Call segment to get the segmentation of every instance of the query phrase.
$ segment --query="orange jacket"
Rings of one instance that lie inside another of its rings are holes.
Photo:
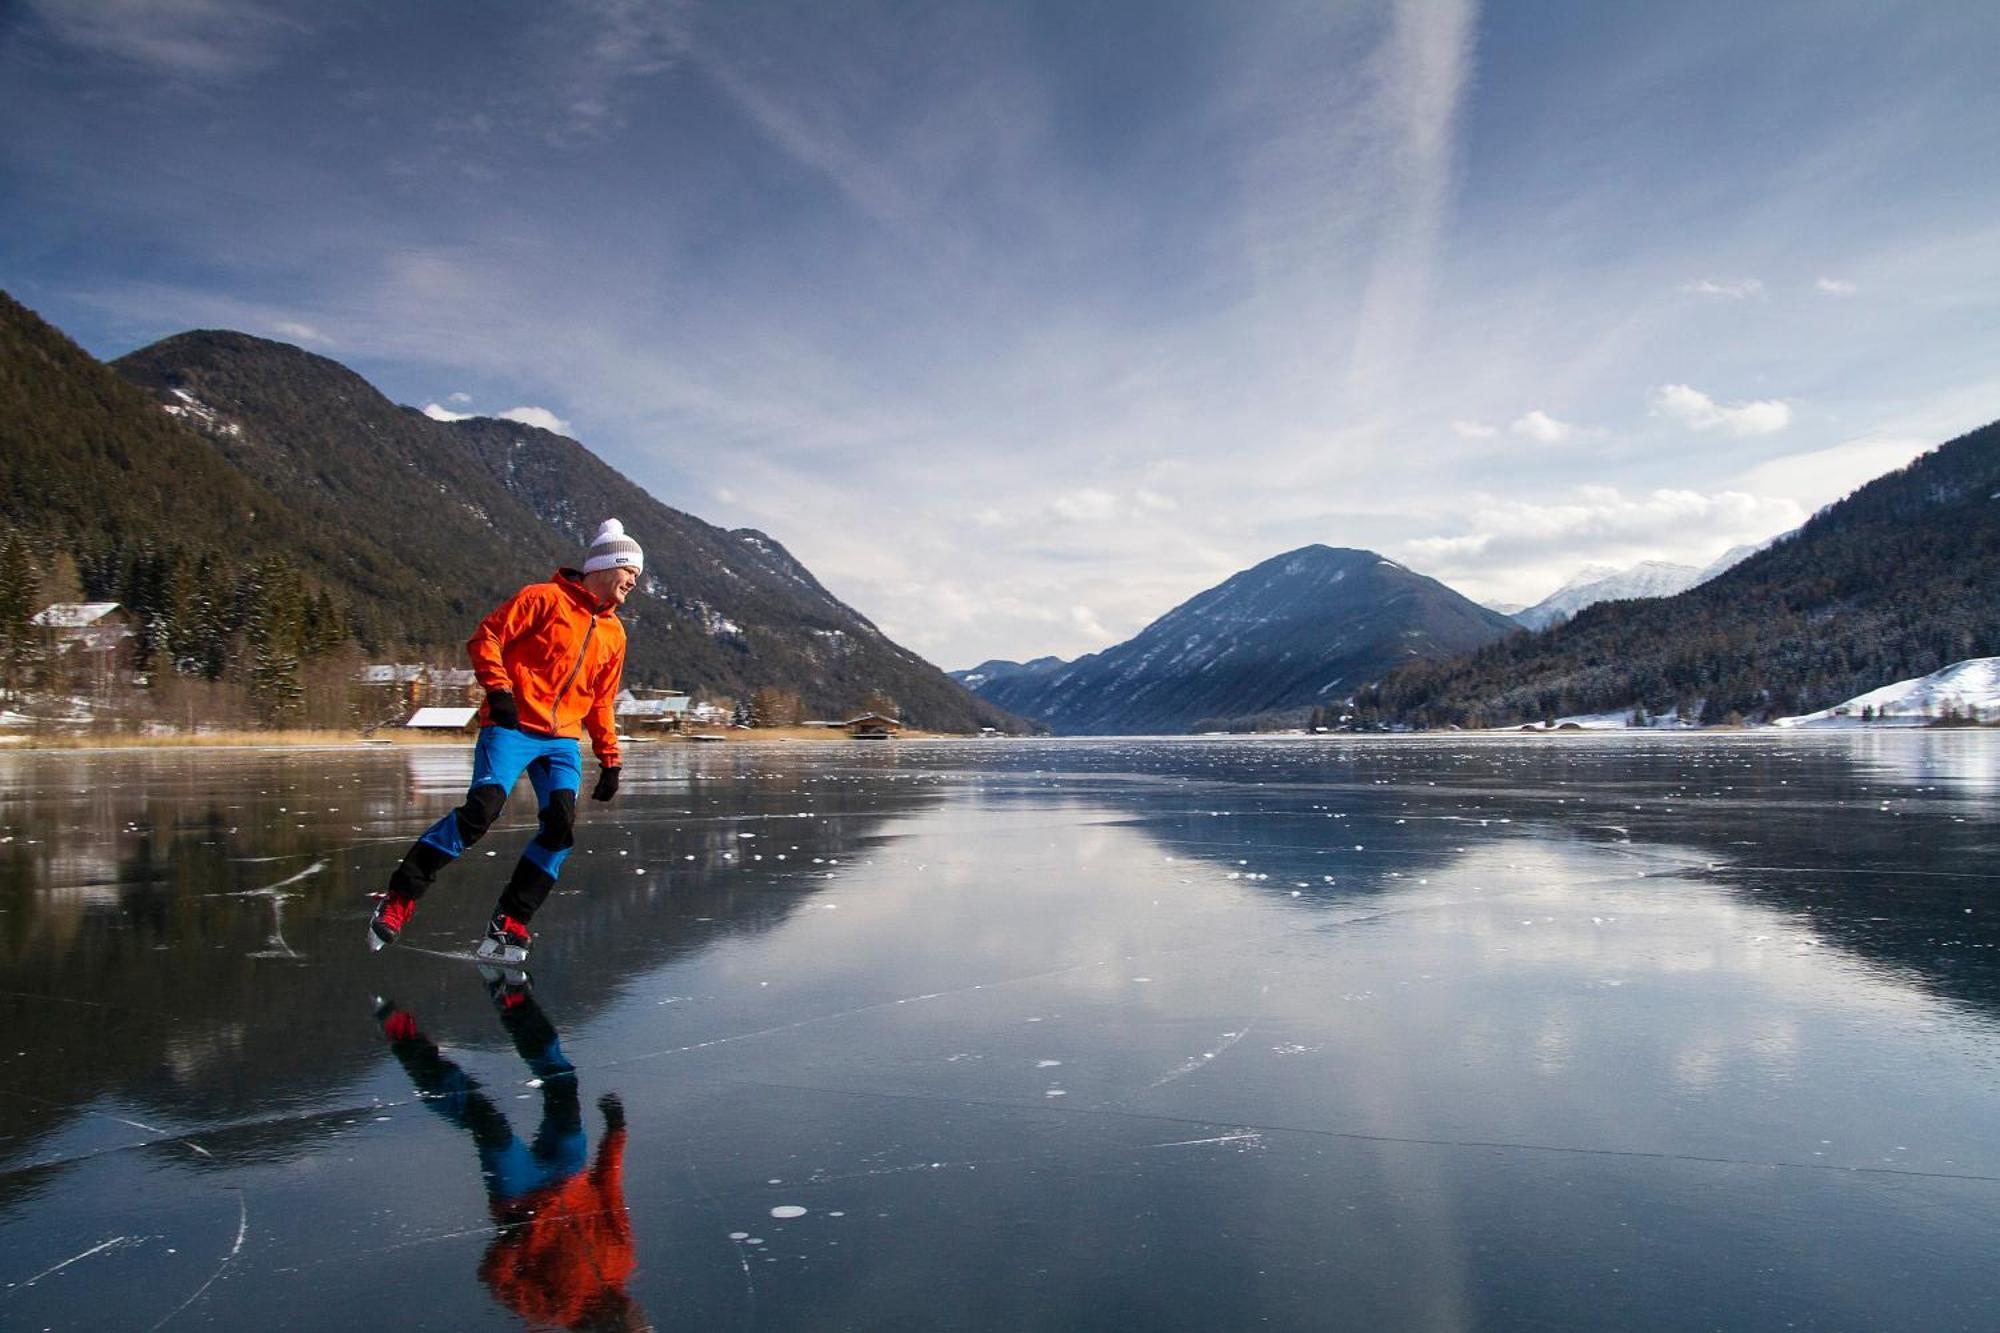
[[[522,730],[548,736],[581,737],[587,732],[599,761],[607,767],[620,764],[613,711],[626,651],[626,632],[613,607],[599,607],[573,570],[563,569],[546,582],[526,586],[482,620],[466,646],[479,682],[486,690],[507,690],[515,696]],[[480,725],[490,724],[488,709],[481,706]]]
[[[635,1248],[622,1192],[622,1158],[626,1132],[621,1128],[608,1130],[592,1168],[506,1205],[495,1202],[491,1210],[502,1231],[489,1248],[480,1267],[480,1277],[505,1305],[533,1322],[578,1328],[593,1316],[631,1305],[624,1288],[636,1268]]]

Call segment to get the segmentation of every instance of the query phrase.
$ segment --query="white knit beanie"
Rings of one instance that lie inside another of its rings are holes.
[[[583,569],[585,573],[628,566],[636,572],[642,571],[644,562],[643,553],[638,543],[626,534],[620,521],[612,517],[604,522],[593,539]]]

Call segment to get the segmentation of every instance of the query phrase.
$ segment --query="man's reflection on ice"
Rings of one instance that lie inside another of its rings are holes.
[[[624,1289],[636,1263],[621,1181],[625,1128],[623,1107],[614,1093],[598,1098],[605,1130],[594,1161],[590,1160],[576,1068],[564,1057],[557,1031],[534,998],[524,972],[482,967],[489,993],[515,1048],[541,1085],[541,1121],[532,1140],[523,1143],[497,1105],[420,1030],[416,1018],[386,999],[378,1001],[375,1019],[429,1109],[472,1134],[498,1234],[481,1263],[480,1278],[504,1305],[533,1322],[577,1329],[635,1330],[652,1328],[648,1318]]]

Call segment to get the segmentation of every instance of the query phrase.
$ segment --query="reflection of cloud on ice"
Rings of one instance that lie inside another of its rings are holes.
[[[962,842],[966,816],[951,805],[883,822],[866,866],[855,860],[823,886],[840,902],[840,912],[796,916],[764,943],[776,966],[849,979],[873,992],[903,976],[912,994],[936,989],[937,974],[911,970],[909,901],[924,903],[923,939],[952,941],[952,976],[966,984],[1003,980],[1019,972],[1021,957],[1041,958],[1066,997],[1162,1006],[1172,1002],[1131,981],[1132,969],[1114,965],[1130,955],[1185,946],[1186,932],[1205,919],[1234,934],[1257,926],[1240,915],[1246,905],[1277,911],[1278,903],[1248,890],[1190,893],[1184,881],[1188,866],[1162,860],[1159,847],[1112,807],[1058,798],[1010,805],[984,804],[977,814],[978,847],[1039,848],[1023,855],[1005,911],[996,912],[988,887],[994,868]],[[1172,911],[1139,913],[1135,902],[1170,904]]]
[[[1793,914],[1761,906],[1735,892],[1658,867],[1707,863],[1707,852],[1652,843],[1639,863],[1623,852],[1571,843],[1513,842],[1471,850],[1433,877],[1435,883],[1488,886],[1476,895],[1440,893],[1434,943],[1447,952],[1426,962],[1427,971],[1485,977],[1520,1000],[1485,1012],[1481,1042],[1535,1052],[1538,1066],[1555,1073],[1582,1047],[1621,1044],[1631,1005],[1680,1006],[1705,1017],[1700,1029],[1652,1023],[1663,1043],[1645,1059],[1665,1085],[1765,1079],[1795,1067],[1808,1040],[1797,1015],[1835,1009],[1847,1016],[1907,1021],[1926,1014],[1939,1002],[1929,994],[1828,943]],[[1581,972],[1596,978],[1595,1002],[1578,1003],[1561,988],[1514,990],[1510,977]]]

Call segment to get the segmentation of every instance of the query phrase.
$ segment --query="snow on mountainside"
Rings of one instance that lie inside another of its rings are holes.
[[[1586,607],[1607,601],[1671,596],[1708,582],[1779,539],[1773,538],[1762,543],[1737,545],[1703,568],[1662,561],[1645,561],[1625,569],[1600,565],[1587,566],[1548,597],[1531,607],[1503,612],[1530,629],[1540,630],[1569,619]]]
[[[2000,656],[1965,659],[1926,676],[1895,682],[1817,712],[1774,720],[1774,725],[1785,727],[1839,727],[1864,725],[1864,710],[1868,715],[1866,721],[1881,725],[1921,726],[1953,712],[1982,719],[2000,719]]]
[[[1050,673],[1069,664],[1065,659],[1050,655],[1022,663],[1004,659],[990,659],[972,668],[947,672],[948,676],[975,692],[982,686],[1024,675],[1037,675]]]
[[[1512,617],[1530,629],[1539,630],[1568,619],[1586,607],[1603,601],[1669,596],[1694,586],[1703,573],[1696,567],[1661,561],[1646,561],[1626,569],[1603,566],[1588,566],[1548,597]]]
[[[1692,586],[1697,586],[1717,577],[1752,556],[1772,545],[1787,534],[1781,534],[1761,542],[1734,546],[1699,572]]]
[[[885,635],[867,618],[835,597],[776,538],[755,529],[726,530],[658,500],[569,437],[521,423],[481,416],[444,422],[395,404],[347,366],[291,346],[222,329],[176,335],[102,366],[83,363],[95,375],[116,374],[155,397],[157,418],[193,430],[183,443],[256,492],[283,496],[284,530],[267,543],[368,616],[363,643],[454,645],[477,614],[528,580],[573,560],[603,517],[616,514],[645,543],[648,571],[621,613],[628,637],[627,682],[740,698],[769,685],[796,693],[821,717],[855,709],[875,690],[896,699],[908,724],[952,732],[1017,726]],[[256,515],[270,506],[239,497],[228,508]]]

